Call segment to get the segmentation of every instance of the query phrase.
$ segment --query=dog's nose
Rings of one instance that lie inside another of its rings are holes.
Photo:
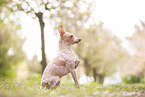
[[[81,41],[80,37],[79,39],[79,43]]]

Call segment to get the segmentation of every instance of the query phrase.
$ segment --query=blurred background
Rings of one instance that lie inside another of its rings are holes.
[[[70,32],[82,39],[81,43],[72,47],[77,56],[80,58],[81,62],[79,66],[76,70],[81,84],[91,81],[106,85],[108,84],[131,83],[145,83],[145,16],[144,12],[145,6],[144,7],[145,0],[0,0],[0,78],[8,78],[20,80],[27,79],[34,76],[41,76],[42,73],[47,64],[54,58],[57,56],[58,50],[58,42],[59,38],[58,29],[57,29],[59,25],[63,25],[65,27],[65,31]],[[70,75],[65,77],[69,80]]]

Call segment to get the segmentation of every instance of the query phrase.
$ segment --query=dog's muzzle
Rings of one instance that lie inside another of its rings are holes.
[[[78,43],[82,40],[80,38],[76,40],[75,43]]]

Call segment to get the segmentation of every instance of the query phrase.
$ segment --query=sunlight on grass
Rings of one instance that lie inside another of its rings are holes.
[[[24,97],[44,97],[81,97],[96,96],[103,97],[114,96],[112,97],[121,96],[141,96],[139,97],[145,96],[145,84],[132,84],[124,85],[126,84],[115,85],[111,85],[105,86],[95,83],[90,83],[82,85],[81,85],[80,89],[76,88],[75,89],[74,83],[70,80],[65,80],[67,79],[62,80],[62,81],[59,87],[55,89],[51,89],[43,88],[40,86],[41,77],[39,76],[35,76],[37,77],[32,77],[27,80],[20,81],[16,80],[5,79],[1,78],[0,81],[0,96],[11,97],[15,97],[19,96]]]

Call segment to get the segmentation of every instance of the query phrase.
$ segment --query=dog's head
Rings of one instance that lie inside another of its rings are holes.
[[[64,29],[62,25],[61,26],[60,25],[58,29],[60,34],[61,40],[63,40],[65,42],[69,43],[70,45],[79,43],[81,40],[81,39],[76,37],[72,34],[64,31]]]

